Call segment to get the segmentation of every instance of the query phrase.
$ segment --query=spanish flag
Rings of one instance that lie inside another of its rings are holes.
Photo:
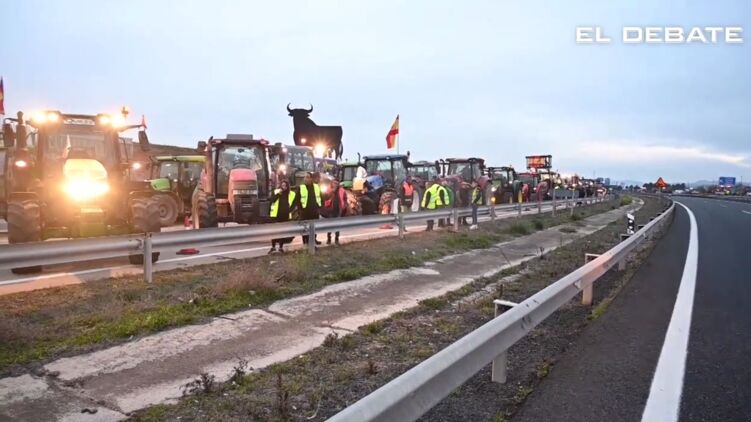
[[[4,89],[3,80],[1,76],[0,78],[0,115],[4,115],[5,114],[4,105]]]
[[[396,148],[397,144],[397,140],[399,133],[399,116],[398,114],[388,133],[386,137],[387,145],[387,149],[392,149]]]

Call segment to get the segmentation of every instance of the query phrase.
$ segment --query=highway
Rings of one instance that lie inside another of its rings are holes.
[[[673,225],[605,313],[586,328],[577,341],[555,364],[554,368],[529,397],[513,420],[519,421],[545,420],[550,421],[738,421],[751,420],[751,316],[748,308],[751,298],[748,258],[751,254],[751,204],[710,199],[675,197],[686,207],[678,205]]]
[[[65,264],[45,266],[42,273],[31,275],[15,275],[8,269],[0,270],[0,295],[99,280],[104,278],[136,274],[142,273],[142,266],[128,264],[127,257],[113,259],[97,260]],[[192,266],[265,255],[270,247],[270,237],[268,241],[215,245],[192,245],[201,252],[195,255],[180,255],[177,247],[161,251],[160,259],[154,266],[154,271],[165,271]],[[389,236],[398,236],[398,230],[375,228],[357,228],[342,231],[340,241],[344,243]],[[517,215],[517,210],[497,211],[498,218],[509,218]],[[422,231],[426,228],[423,223],[407,226],[408,234]],[[537,213],[536,203],[525,204],[523,214]],[[301,238],[297,237],[290,248],[294,249],[302,247]],[[162,231],[183,230],[182,225],[165,228]],[[542,204],[542,212],[552,210],[552,204]],[[319,234],[318,239],[325,242],[325,234]],[[1,233],[3,243],[7,243],[7,236]],[[488,217],[480,217],[481,221],[488,220]],[[563,204],[558,204],[560,210]]]

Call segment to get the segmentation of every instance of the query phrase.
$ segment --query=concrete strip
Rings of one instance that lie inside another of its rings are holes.
[[[582,220],[575,233],[562,233],[555,227],[485,249],[455,255],[415,268],[393,271],[327,287],[312,294],[280,301],[270,306],[267,311],[257,309],[238,312],[205,324],[184,327],[156,334],[128,343],[84,355],[60,359],[45,366],[46,370],[59,372],[59,379],[77,382],[80,386],[79,394],[105,403],[109,408],[125,413],[179,397],[185,385],[203,373],[213,374],[218,382],[227,380],[240,359],[248,361],[250,367],[257,369],[293,358],[320,345],[327,335],[338,329],[350,330],[413,306],[421,300],[442,295],[449,291],[457,289],[477,278],[494,274],[503,269],[538,256],[541,247],[547,252],[594,231],[619,218],[632,207],[605,213]],[[0,412],[8,405],[4,400],[0,400]],[[44,400],[49,394],[43,392],[37,400]]]

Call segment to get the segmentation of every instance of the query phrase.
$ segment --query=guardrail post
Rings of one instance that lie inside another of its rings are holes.
[[[504,350],[495,357],[492,362],[491,381],[494,382],[504,384],[507,380],[507,350]],[[495,318],[517,305],[518,304],[502,300],[494,300],[495,310]]]
[[[490,209],[490,213],[491,221],[493,221],[495,220],[497,216],[496,213],[496,207],[495,203],[492,203]]]
[[[541,196],[538,191],[537,200],[537,206],[538,214],[542,213],[541,212]]]
[[[582,289],[582,305],[588,306],[592,304],[593,300],[593,283],[591,283],[583,288]],[[585,265],[592,260],[600,256],[599,254],[585,253],[584,260]]]
[[[308,252],[315,255],[316,245],[316,240],[315,221],[309,221],[307,229],[308,241]]]
[[[521,195],[520,193],[518,200],[519,198],[518,204],[518,208],[517,206],[518,212],[518,214],[516,215],[521,216],[522,214],[522,206]]]
[[[454,232],[458,232],[460,227],[459,222],[459,212],[458,208],[454,208],[452,209],[453,227]]]
[[[153,273],[152,250],[152,233],[145,233],[144,237],[143,246],[143,259],[144,275],[144,279],[146,283],[153,283]]]
[[[403,239],[405,234],[405,227],[404,216],[401,212],[397,214],[396,219],[396,223],[398,227],[398,234],[400,239]]]

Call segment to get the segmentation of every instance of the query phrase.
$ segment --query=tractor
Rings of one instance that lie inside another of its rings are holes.
[[[0,173],[0,181],[3,185],[3,216],[8,224],[8,239],[10,244],[41,241],[52,238],[74,238],[150,232],[160,232],[159,211],[154,195],[147,182],[135,182],[130,179],[131,159],[128,155],[128,140],[120,137],[121,132],[139,127],[138,138],[141,149],[147,152],[149,145],[144,125],[125,125],[125,115],[104,114],[90,115],[62,113],[58,111],[34,113],[28,121],[23,112],[18,112],[17,118],[6,118],[3,123],[4,161],[5,174]],[[31,273],[41,271],[41,266],[11,269],[15,273]],[[143,255],[129,255],[131,264],[143,264]],[[155,252],[151,258],[154,263],[158,258],[159,253]]]
[[[477,182],[483,192],[483,206],[490,203],[491,186],[489,177],[484,174],[485,170],[484,158],[450,158],[437,162],[441,168],[443,176],[454,193],[453,205],[454,201],[458,207],[465,207],[470,205],[471,197],[471,186],[472,182]]]
[[[511,166],[505,166],[503,167],[488,167],[485,172],[490,179],[492,196],[491,199],[492,203],[497,204],[512,203],[518,200],[518,195],[521,184],[517,178],[516,170]]]
[[[235,222],[243,224],[265,223],[269,221],[270,199],[275,184],[272,179],[270,158],[271,154],[285,154],[278,146],[270,146],[268,141],[261,139],[254,139],[252,135],[228,135],[223,139],[212,138],[198,143],[198,151],[204,155],[205,161],[200,180],[192,195],[192,205],[193,227],[198,228],[217,227],[219,222]]]
[[[366,181],[367,191],[362,195],[361,199],[363,214],[372,213],[383,214],[387,214],[391,213],[394,200],[398,197],[398,191],[400,184],[404,182],[408,174],[408,170],[411,166],[408,160],[409,155],[379,155],[364,157],[363,166],[367,173]],[[412,203],[420,203],[419,192],[415,189],[416,200]]]
[[[312,148],[304,146],[285,146],[280,143],[276,143],[272,149],[270,158],[272,171],[280,177],[288,177],[291,188],[296,188],[303,183],[303,179],[308,172],[316,172],[316,166]]]
[[[150,183],[153,190],[159,193],[153,196],[159,205],[160,224],[164,227],[169,226],[191,214],[191,202],[193,193],[198,183],[205,161],[205,157],[200,155],[182,155],[178,156],[157,156],[152,158]]]
[[[419,161],[414,163],[413,163],[410,169],[410,174],[412,177],[414,182],[423,193],[426,188],[427,182],[431,181],[438,176],[439,176],[441,168],[438,162]]]

